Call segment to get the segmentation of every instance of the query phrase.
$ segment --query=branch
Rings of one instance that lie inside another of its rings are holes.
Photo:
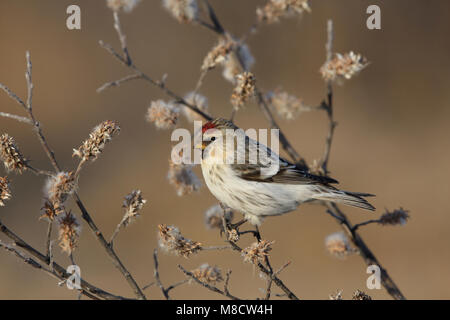
[[[96,90],[99,94],[100,93],[103,91],[112,87],[117,87],[121,85],[122,83],[137,79],[139,79],[142,77],[138,74],[133,74],[114,81],[108,82],[104,84]]]
[[[339,217],[339,222],[342,226],[351,239],[354,244],[359,250],[361,256],[364,260],[368,266],[371,265],[376,265],[380,267],[381,273],[381,283],[385,288],[390,295],[395,299],[400,300],[405,300],[405,297],[389,275],[386,269],[382,266],[373,253],[368,247],[360,236],[356,231],[356,229],[350,222],[344,213],[339,209],[337,205],[333,203],[326,204],[330,212]]]
[[[265,100],[261,91],[255,86],[255,91],[257,99],[257,102],[263,114],[266,118],[270,125],[272,129],[279,129],[279,138],[283,148],[286,151],[293,161],[298,166],[303,169],[306,169],[307,167],[306,161],[302,158],[292,146],[289,141],[280,128],[276,122]],[[220,23],[212,7],[207,0],[204,0],[207,6],[210,18],[214,25],[219,27],[211,30],[222,36],[226,32]],[[246,71],[244,62],[236,51],[235,53],[240,65],[242,70]],[[234,111],[231,117],[234,118]]]
[[[13,119],[23,123],[32,124],[31,120],[28,118],[12,114],[3,112],[0,112],[0,116],[3,117]]]
[[[143,72],[136,66],[131,62],[130,66],[109,44],[105,44],[103,41],[99,41],[100,46],[106,50],[121,63],[129,68],[134,71],[136,75],[136,79],[139,78],[144,80],[152,85],[157,87],[162,90],[165,94],[174,99],[176,103],[182,104],[201,116],[208,121],[213,119],[213,118],[195,106],[189,103],[182,97],[165,86],[165,81],[155,81],[149,76]],[[96,90],[101,91],[107,88],[111,87],[110,83],[106,83]]]
[[[322,103],[321,107],[327,112],[329,126],[325,144],[325,150],[322,158],[321,165],[322,170],[325,175],[329,174],[328,173],[328,165],[331,148],[335,128],[337,124],[333,118],[333,98],[332,81],[328,79],[327,84],[327,101]],[[329,62],[332,58],[333,34],[333,24],[332,20],[328,20],[327,27],[327,42],[325,46],[326,50],[326,61]]]
[[[200,280],[192,273],[186,270],[180,265],[178,265],[178,268],[186,275],[192,279],[199,284],[203,286],[209,290],[220,294],[232,300],[242,300],[230,294],[227,288],[224,292],[216,287],[209,284]]]
[[[67,280],[71,275],[67,273],[63,267],[56,263],[51,261],[49,257],[44,255],[35,249],[23,240],[13,232],[9,229],[0,221],[0,231],[13,241],[16,245],[24,250],[29,254],[37,259],[43,263],[50,266],[51,270],[51,273],[59,279],[63,281]],[[114,295],[92,285],[85,280],[81,279],[80,285],[81,285],[83,294],[86,293],[106,299],[110,300],[111,299],[115,300],[118,299],[126,299],[126,298],[119,296]],[[43,268],[41,269],[48,273],[47,269]],[[32,262],[25,261],[30,264],[35,264]]]
[[[274,273],[269,263],[269,259],[266,259],[267,268],[259,262],[257,266],[260,270],[262,272],[268,276],[282,291],[284,291],[287,297],[292,300],[298,300],[300,299],[277,277],[277,273]],[[224,215],[222,215],[222,222],[225,230],[224,231],[227,241],[235,251],[242,253],[243,249],[234,242],[229,239],[228,236],[229,225],[226,221]],[[257,230],[253,232],[256,239],[260,239],[259,231]]]
[[[106,240],[103,235],[97,227],[93,220],[81,201],[77,193],[74,193],[73,197],[82,213],[82,217],[87,223],[92,231],[111,259],[114,265],[122,274],[125,278],[128,283],[133,290],[136,296],[140,299],[146,299],[145,295],[137,284],[130,272],[126,268],[121,261],[113,249]]]
[[[57,172],[61,171],[59,165],[53,152],[49,146],[40,126],[33,113],[32,102],[32,95],[34,86],[32,82],[32,65],[29,52],[27,51],[26,55],[27,65],[27,69],[25,75],[28,91],[27,104],[25,105],[22,100],[4,85],[0,85],[1,88],[12,98],[26,109],[30,120],[33,124],[37,136],[56,173]],[[124,266],[114,251],[106,241],[82,203],[77,193],[74,193],[73,197],[81,211],[83,219],[86,221],[93,232],[112,260],[114,265],[116,266],[123,275],[139,299],[145,299],[145,296],[128,270]],[[39,173],[37,169],[33,171]]]

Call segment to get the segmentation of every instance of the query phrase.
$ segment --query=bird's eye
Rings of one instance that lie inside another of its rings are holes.
[[[209,140],[211,141],[215,141],[216,139],[216,137],[213,137]]]

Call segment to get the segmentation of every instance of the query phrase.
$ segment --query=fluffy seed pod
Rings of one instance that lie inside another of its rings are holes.
[[[242,256],[244,257],[244,261],[247,262],[257,265],[259,263],[263,263],[265,259],[265,257],[268,257],[273,245],[274,241],[261,240],[260,242],[256,242],[251,245],[248,247],[242,250]]]
[[[27,169],[27,165],[28,163],[27,159],[23,156],[15,142],[15,140],[6,133],[0,136],[0,157],[3,162],[5,167],[8,172],[12,171],[16,171],[17,173],[21,173]]]
[[[90,160],[94,162],[104,149],[107,143],[116,135],[120,132],[120,128],[117,122],[108,120],[103,122],[94,128],[90,134],[88,139],[83,142],[81,146],[77,149],[73,149],[73,156],[76,156],[85,161]]]
[[[166,103],[165,101],[162,100],[152,101],[146,115],[147,122],[154,123],[158,129],[170,129],[175,127],[178,121],[180,111],[178,106],[170,102]]]
[[[183,237],[178,228],[174,226],[167,226],[163,224],[158,226],[159,230],[159,243],[160,247],[166,251],[182,256],[186,258],[190,255],[198,252],[201,248],[201,243],[188,239]]]
[[[0,206],[5,206],[5,201],[10,199],[11,197],[11,192],[9,188],[9,181],[7,177],[0,177]]]
[[[191,271],[193,275],[201,281],[206,283],[215,285],[218,282],[224,281],[222,276],[221,271],[218,267],[215,266],[213,267],[206,263],[195,269]]]
[[[81,230],[81,227],[75,216],[70,212],[68,212],[61,216],[62,217],[58,220],[59,226],[59,237],[60,245],[63,251],[70,255],[76,247],[77,245]]]

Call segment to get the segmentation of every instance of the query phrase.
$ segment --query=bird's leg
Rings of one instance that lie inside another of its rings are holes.
[[[261,242],[261,235],[259,229],[257,225],[255,225],[255,230],[254,235],[258,242]]]
[[[242,220],[234,224],[232,224],[229,226],[233,229],[236,229],[246,222],[248,221],[246,219],[242,219]]]

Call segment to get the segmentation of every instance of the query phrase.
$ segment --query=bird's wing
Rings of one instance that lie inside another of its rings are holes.
[[[246,150],[245,163],[239,164],[230,164],[233,170],[240,178],[251,181],[279,183],[284,184],[324,184],[337,183],[339,182],[329,177],[315,175],[299,168],[294,164],[292,164],[280,157],[268,147],[252,139],[248,138],[246,140]],[[258,150],[257,163],[249,161],[249,150]],[[259,154],[265,154],[266,158],[265,161],[261,161]]]

